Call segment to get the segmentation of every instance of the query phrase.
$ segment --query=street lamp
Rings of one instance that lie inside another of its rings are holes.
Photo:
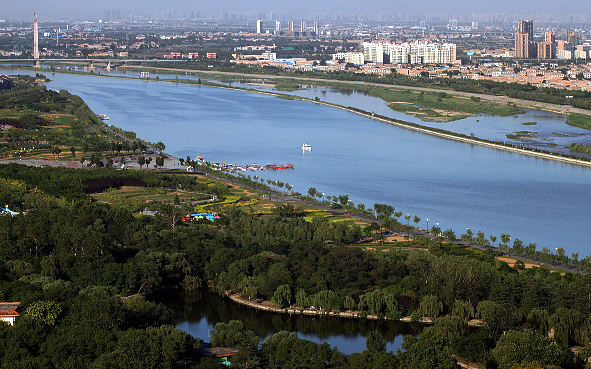
[[[429,220],[430,219],[426,218],[427,227],[426,229],[426,233],[429,233]]]

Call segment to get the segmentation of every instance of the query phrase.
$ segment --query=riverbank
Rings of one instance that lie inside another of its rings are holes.
[[[520,154],[582,166],[591,167],[591,161],[583,158],[578,158],[522,147],[503,144],[474,137],[469,137],[453,132],[377,115],[352,107],[348,107],[314,99],[274,92],[223,85],[215,83],[200,84],[196,81],[177,79],[147,79],[154,82],[163,82],[212,87],[258,93],[278,97],[311,102],[341,109],[373,119],[426,134],[452,140]],[[566,114],[574,112],[591,115],[591,111],[571,107],[505,97],[461,92],[456,91],[428,88],[349,81],[335,81],[311,78],[296,78],[284,76],[264,75],[251,75],[231,72],[197,71],[188,69],[160,68],[138,66],[128,67],[128,69],[140,69],[168,73],[183,72],[195,75],[213,75],[256,78],[283,79],[298,81],[312,82],[320,84],[336,84],[366,86],[374,86],[384,88],[390,88],[394,87],[404,89],[420,91],[439,92],[445,91],[446,94],[468,97],[477,97],[503,104],[515,104],[528,108],[541,109]],[[112,76],[101,74],[75,71],[59,70],[51,70],[51,72],[62,73],[71,73],[125,79],[138,79],[124,76]],[[47,69],[35,68],[23,68],[23,69],[48,71]]]
[[[231,72],[168,68],[162,68],[143,66],[125,66],[119,68],[124,69],[132,70],[136,68],[146,70],[163,71],[167,73],[181,72],[207,76],[215,75],[277,80],[288,80],[308,82],[312,82],[319,85],[330,85],[341,84],[347,86],[373,86],[385,88],[394,88],[430,92],[444,92],[451,95],[463,96],[469,98],[474,97],[505,104],[517,104],[518,106],[555,112],[563,114],[569,114],[573,112],[589,115],[591,115],[591,110],[577,108],[570,106],[559,105],[536,101],[512,98],[501,96],[464,92],[447,89],[441,89],[433,88],[383,84],[367,82],[334,80],[326,79],[271,75],[263,74],[250,74]]]

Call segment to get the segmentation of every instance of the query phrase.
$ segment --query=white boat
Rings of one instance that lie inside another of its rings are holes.
[[[303,145],[302,143],[301,149],[305,151],[311,151],[312,149],[311,145],[307,144],[309,143],[304,143]]]

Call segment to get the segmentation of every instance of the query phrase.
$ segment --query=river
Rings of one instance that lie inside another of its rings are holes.
[[[591,169],[444,139],[393,126],[338,109],[303,101],[290,101],[260,94],[216,88],[55,73],[47,85],[51,89],[65,89],[83,98],[94,112],[109,115],[108,123],[135,132],[145,140],[165,142],[167,153],[181,157],[203,155],[207,160],[232,162],[237,164],[274,162],[294,163],[295,170],[257,172],[261,177],[286,182],[294,186],[294,190],[305,193],[310,186],[327,195],[349,194],[352,201],[370,206],[375,202],[391,204],[404,213],[421,217],[420,226],[439,224],[442,229],[452,228],[459,236],[468,227],[498,236],[503,233],[552,249],[563,247],[567,253],[578,252],[583,256],[591,254],[591,244],[586,234],[591,219],[589,189]],[[328,343],[347,353],[363,350],[367,330],[380,329],[388,337],[390,351],[400,346],[402,333],[417,333],[409,326],[395,328],[385,323],[268,314],[237,305],[219,297],[198,294],[162,299],[175,310],[179,327],[207,341],[207,332],[216,322],[239,318],[261,338],[283,329],[298,331],[300,337]],[[367,101],[360,107],[368,111],[382,109],[383,102]],[[514,117],[496,118],[500,127],[515,126]],[[312,152],[302,152],[300,145],[308,141],[313,147]],[[532,114],[552,119],[552,113],[533,110]],[[0,70],[0,74],[15,74],[10,70]],[[343,93],[341,99],[348,98],[351,94]]]
[[[591,181],[591,169],[584,167],[457,142],[415,132],[337,109],[303,101],[291,101],[249,92],[140,80],[127,80],[57,73],[50,76],[49,88],[67,90],[82,97],[95,112],[106,114],[112,119],[108,123],[136,133],[151,142],[162,141],[170,154],[181,157],[201,155],[208,160],[241,164],[254,163],[293,163],[296,170],[257,172],[261,177],[288,183],[298,192],[305,193],[310,186],[327,195],[348,194],[354,203],[387,203],[406,214],[422,218],[418,225],[424,227],[438,223],[442,229],[452,228],[458,236],[469,227],[475,232],[481,230],[488,236],[506,233],[527,243],[531,242],[551,250],[561,247],[568,253],[579,252],[581,257],[591,254],[591,243],[586,236],[586,229],[591,220],[590,199],[586,192]],[[515,124],[512,117],[494,117],[499,126]],[[302,152],[300,145],[308,141],[313,147],[312,152]],[[552,119],[553,113],[534,110],[535,115]],[[16,73],[1,69],[0,73]]]

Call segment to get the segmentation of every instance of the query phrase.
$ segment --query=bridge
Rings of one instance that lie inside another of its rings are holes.
[[[49,59],[32,59],[34,58],[26,59],[10,59],[0,58],[0,63],[22,63],[29,62],[34,63],[38,61],[40,63],[47,63],[64,62],[68,63],[77,62],[87,62],[91,65],[97,62],[109,63],[110,62],[115,62],[124,64],[130,62],[147,62],[156,63],[164,61],[169,62],[183,62],[187,60],[178,60],[173,59],[169,60],[157,59],[119,59],[113,58],[109,59],[103,58],[91,58],[81,59],[71,58]]]

